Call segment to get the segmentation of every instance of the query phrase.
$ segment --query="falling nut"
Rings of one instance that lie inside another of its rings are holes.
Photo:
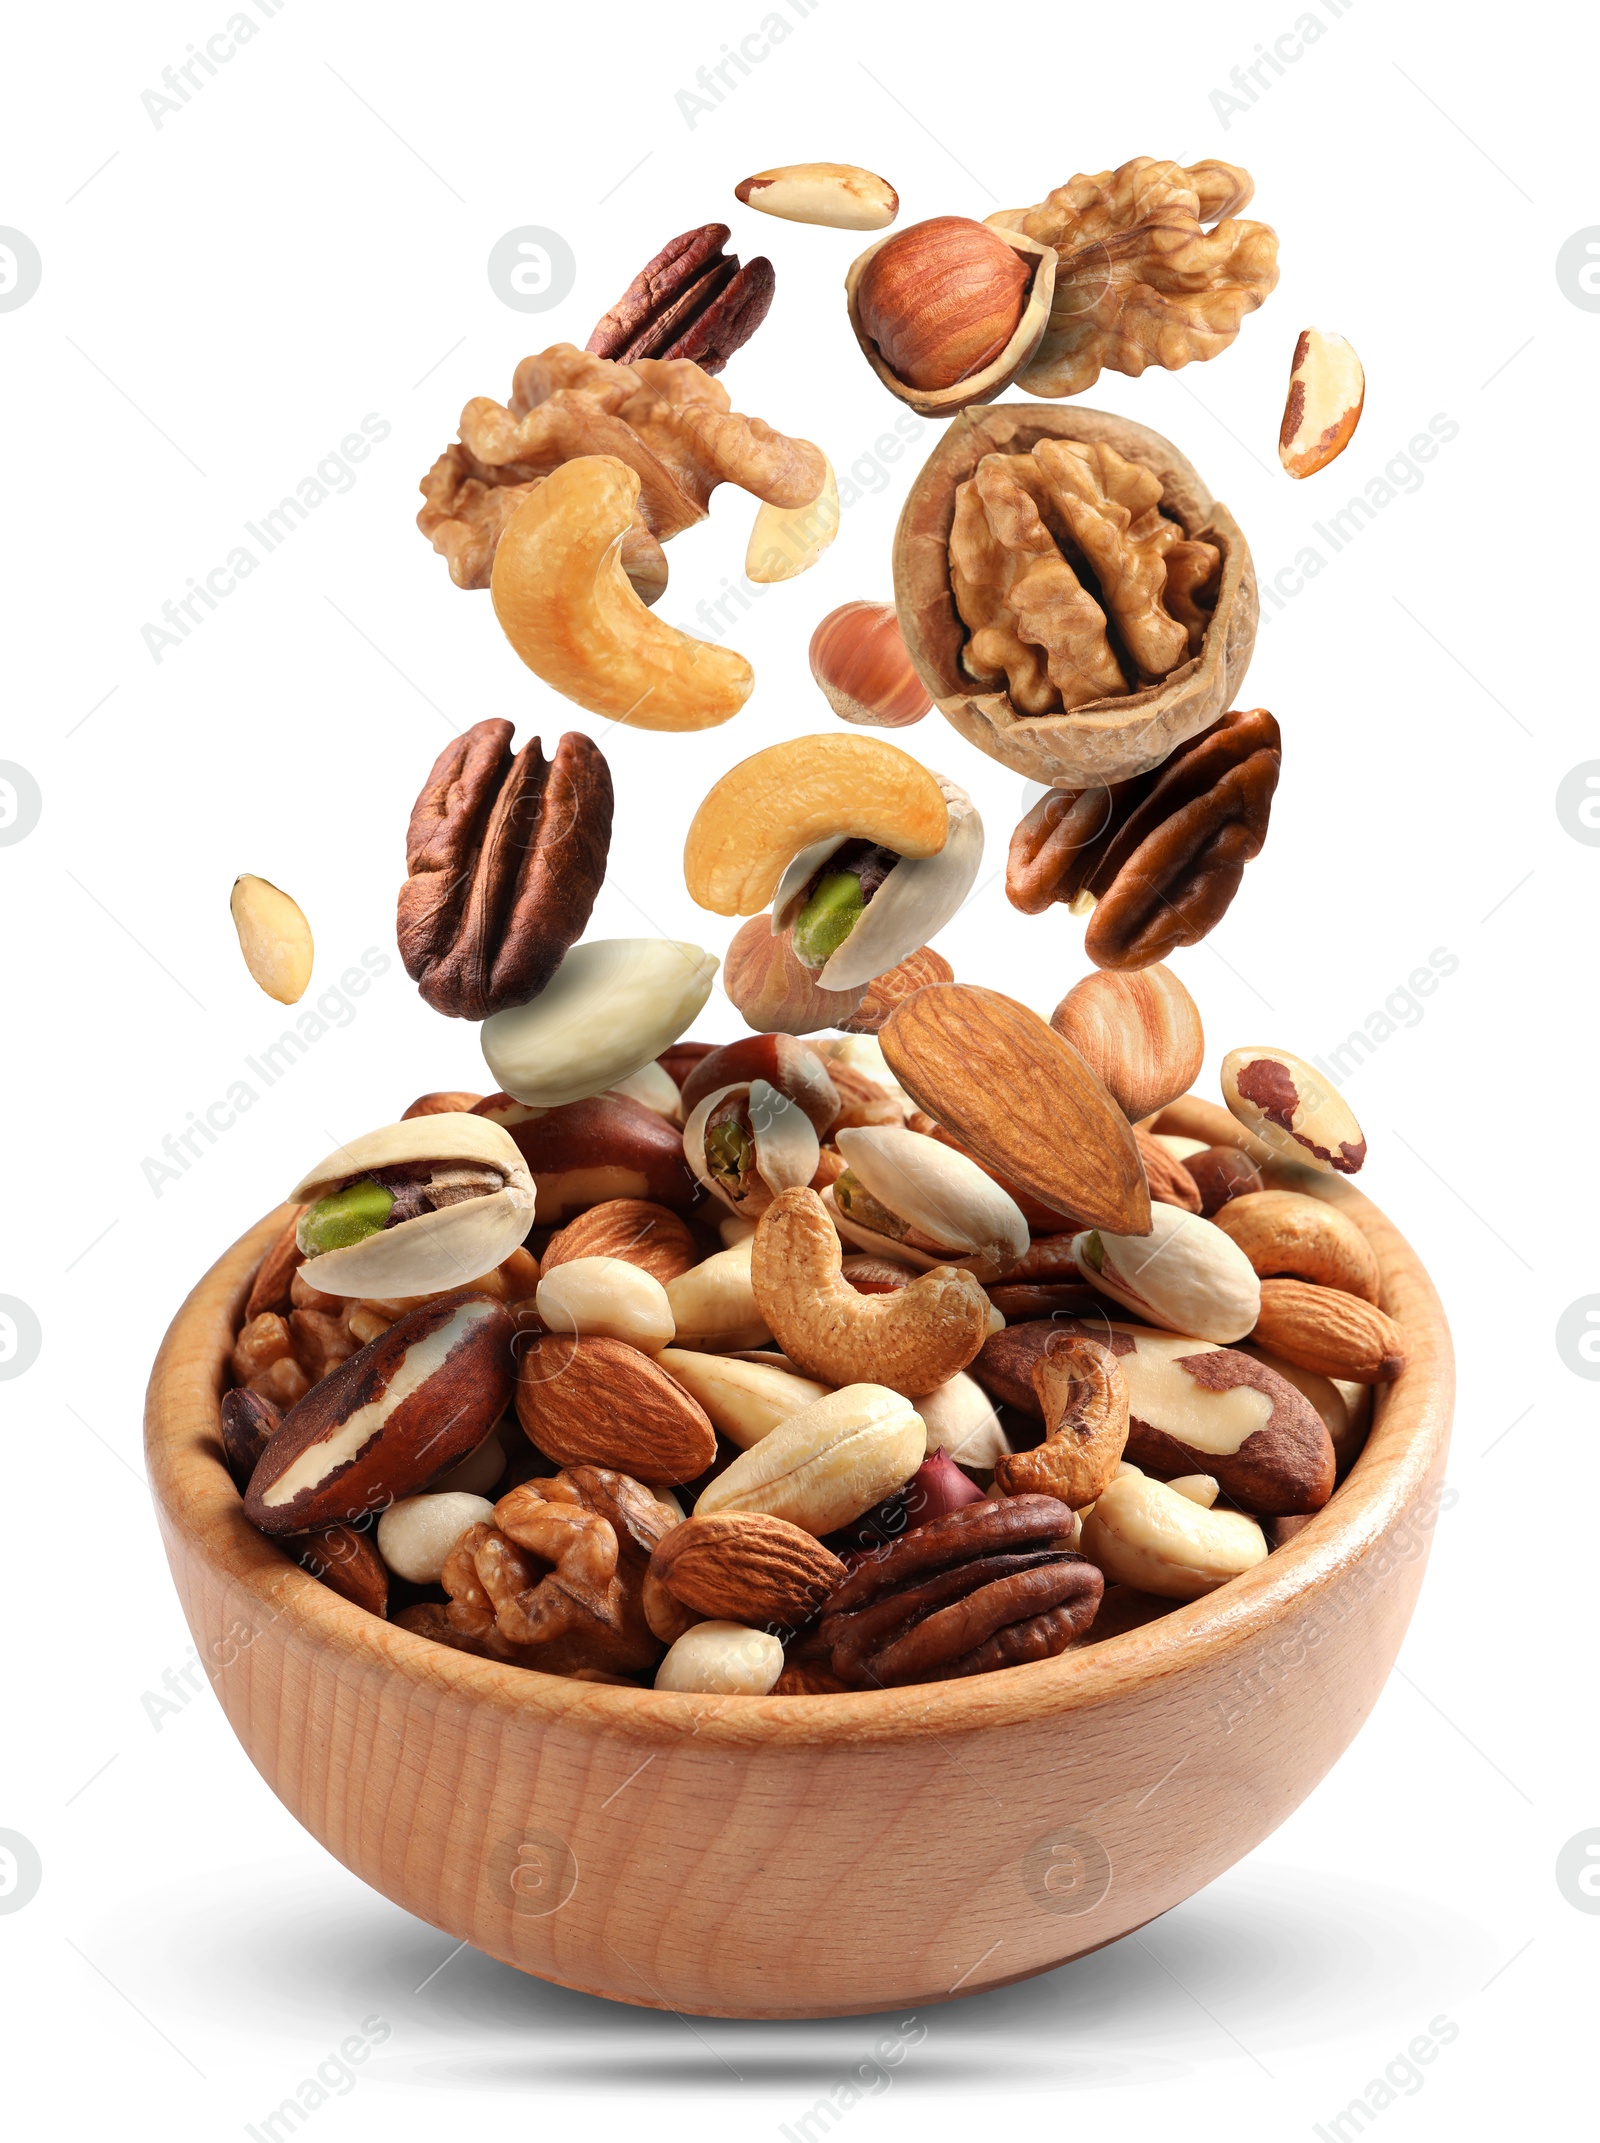
[[[920,1416],[901,1393],[870,1382],[855,1382],[798,1411],[745,1452],[702,1491],[693,1515],[703,1517],[726,1511],[753,1511],[784,1519],[821,1538],[864,1513],[913,1474],[926,1455],[926,1431]]]
[[[1315,1168],[1349,1174],[1359,1172],[1366,1155],[1366,1140],[1353,1114],[1338,1090],[1313,1067],[1285,1050],[1251,1046],[1230,1051],[1220,1067],[1223,1098],[1234,1117],[1277,1154]]]
[[[728,999],[751,1029],[798,1037],[843,1024],[854,1017],[869,996],[867,984],[842,991],[824,990],[816,973],[801,962],[792,948],[792,931],[774,931],[771,914],[760,914],[743,923],[728,945],[723,965],[723,987]]]
[[[754,685],[750,663],[732,650],[682,634],[647,609],[632,588],[621,565],[619,540],[634,522],[640,488],[639,474],[611,456],[580,456],[555,468],[522,503],[505,528],[495,554],[490,585],[496,616],[518,656],[544,681],[590,712],[642,728],[682,732],[719,725],[740,710]]]
[[[760,506],[749,538],[745,563],[745,577],[755,584],[772,584],[795,578],[811,568],[831,545],[839,529],[841,507],[833,467],[825,463],[824,483],[815,497],[804,505],[785,508],[767,501]]]
[[[1113,1480],[1099,1496],[1083,1528],[1079,1552],[1101,1569],[1108,1581],[1125,1584],[1161,1597],[1183,1600],[1198,1599],[1264,1560],[1269,1549],[1259,1524],[1236,1511],[1207,1509],[1167,1484],[1136,1473]]]
[[[1296,345],[1278,449],[1281,464],[1292,477],[1303,478],[1322,470],[1342,452],[1354,434],[1364,403],[1364,372],[1355,350],[1343,337],[1313,328],[1302,331]]]
[[[805,967],[818,969],[818,981],[825,991],[845,990],[870,983],[900,965],[955,917],[970,893],[983,858],[983,823],[966,792],[945,776],[934,775],[946,801],[949,835],[937,854],[919,858],[902,857],[871,841],[832,835],[809,845],[793,858],[773,894],[773,932],[787,932],[795,954]]]
[[[930,712],[932,701],[907,652],[894,604],[852,601],[831,612],[816,626],[808,650],[812,676],[837,716],[853,724],[883,728],[910,726]]]
[[[785,220],[850,230],[878,230],[891,224],[898,212],[898,195],[886,181],[861,167],[827,162],[813,162],[770,168],[743,180],[735,188],[736,198],[748,207]]]
[[[537,999],[495,1014],[482,1025],[480,1039],[486,1063],[506,1092],[528,1106],[552,1108],[603,1092],[652,1061],[687,1029],[708,999],[719,962],[696,945],[662,938],[594,940],[573,948]]]
[[[736,765],[716,782],[695,813],[685,845],[684,870],[688,891],[698,906],[723,915],[755,916],[771,902],[787,866],[804,850],[823,839],[860,838],[911,859],[936,855],[950,836],[950,810],[937,778],[911,756],[881,739],[831,734],[793,739],[768,747]]]
[[[242,875],[235,879],[230,899],[230,910],[247,970],[263,992],[278,1003],[293,1004],[301,998],[311,978],[315,950],[310,925],[295,900],[267,880],[252,875]]]
[[[1155,963],[1137,971],[1099,970],[1084,977],[1064,997],[1051,1016],[1050,1025],[1074,1045],[1103,1082],[1131,1122],[1137,1124],[1186,1092],[1200,1071],[1204,1055],[1204,1033],[1199,1011],[1186,987],[1168,967]]]

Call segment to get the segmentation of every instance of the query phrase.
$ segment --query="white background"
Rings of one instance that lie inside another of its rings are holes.
[[[422,1088],[487,1085],[471,1028],[430,1014],[398,968],[158,1198],[141,1168],[287,1024],[245,975],[226,911],[235,873],[261,872],[302,901],[319,941],[313,999],[369,946],[388,951],[409,801],[449,733],[494,713],[546,738],[592,724],[518,665],[481,594],[459,593],[413,525],[418,483],[471,394],[505,395],[519,357],[589,326],[668,236],[714,217],[778,266],[774,312],[725,376],[737,406],[824,444],[843,479],[900,414],[853,347],[839,285],[860,240],[742,211],[734,181],[774,161],[846,157],[888,174],[909,220],[1009,206],[1139,153],[1243,162],[1282,245],[1282,282],[1223,357],[1174,375],[1104,376],[1088,398],[1174,437],[1244,525],[1265,582],[1440,412],[1460,433],[1321,575],[1267,614],[1243,703],[1271,706],[1286,735],[1271,841],[1215,938],[1178,958],[1219,1055],[1245,1041],[1325,1053],[1442,947],[1460,966],[1347,1084],[1372,1146],[1365,1183],[1427,1257],[1453,1314],[1463,1375],[1448,1510],[1400,1670],[1337,1771],[1249,1861],[1134,1939],[1020,1988],[937,2009],[889,2088],[845,2116],[848,2138],[965,2135],[1001,2115],[1138,2137],[1313,2134],[1440,2015],[1459,2033],[1374,2125],[1386,2136],[1484,2134],[1578,2083],[1600,1926],[1556,1887],[1559,1848],[1599,1820],[1590,1672],[1594,1392],[1557,1354],[1557,1317],[1600,1282],[1580,1173],[1594,1022],[1586,956],[1599,858],[1556,814],[1561,777],[1599,752],[1592,699],[1595,318],[1557,286],[1557,250],[1600,215],[1592,152],[1593,28],[1560,10],[1352,6],[1224,127],[1211,94],[1295,23],[1295,0],[1214,11],[819,6],[691,127],[674,95],[762,23],[764,0],[699,9],[288,5],[158,128],[140,96],[226,20],[229,0],[12,17],[0,216],[40,249],[41,289],[0,321],[6,448],[6,758],[39,783],[42,819],[0,855],[10,989],[3,1292],[32,1306],[43,1351],[3,1392],[8,1648],[0,1821],[38,1848],[43,1886],[0,1926],[7,2095],[33,2132],[219,2138],[262,2119],[369,2015],[392,2027],[351,2090],[312,2115],[313,2138],[482,2133],[486,2122],[775,2136],[867,2054],[883,2023],[687,2024],[527,1981],[410,1920],[330,1861],[274,1802],[205,1691],[156,1725],[143,1700],[190,1652],[141,1481],[140,1392],[163,1326],[208,1262],[334,1140],[390,1119]],[[812,625],[842,600],[887,594],[893,521],[933,427],[848,512],[834,551],[803,581],[763,593],[735,635],[759,682],[732,726],[691,737],[612,732],[618,831],[591,935],[729,936],[687,900],[677,862],[688,813],[726,765],[773,739],[832,725],[803,660]],[[991,876],[941,943],[956,969],[1048,1010],[1085,966],[1075,920],[1017,916],[998,879],[1024,786],[931,718],[898,741],[971,786],[989,826]],[[159,665],[140,632],[372,411],[393,427],[357,474]],[[1292,485],[1273,451],[1295,335],[1309,323],[1346,333],[1366,360],[1368,403],[1353,447],[1327,474]],[[484,272],[493,242],[524,223],[557,229],[578,261],[571,298],[542,318],[508,310]],[[664,614],[681,623],[741,565],[751,502],[725,489],[707,526],[674,542]],[[720,995],[698,1031],[739,1031]]]

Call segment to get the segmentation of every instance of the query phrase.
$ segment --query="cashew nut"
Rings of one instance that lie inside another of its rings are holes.
[[[751,1278],[760,1313],[786,1354],[801,1370],[831,1385],[876,1382],[916,1399],[946,1382],[975,1358],[989,1332],[989,1298],[973,1274],[939,1266],[892,1294],[860,1295],[841,1274],[842,1247],[820,1198],[806,1187],[783,1191],[759,1221],[753,1247]]]
[[[1077,1509],[1097,1499],[1116,1475],[1129,1432],[1128,1385],[1115,1355],[1099,1342],[1083,1338],[1058,1338],[1034,1366],[1033,1381],[1044,1412],[1047,1439],[1035,1449],[1003,1456],[995,1462],[995,1483],[1007,1496],[1034,1493],[1053,1495]]]
[[[639,602],[620,561],[623,540],[634,523],[641,479],[620,460],[603,455],[578,457],[555,468],[531,493],[507,524],[496,551],[490,585],[496,615],[519,658],[546,682],[589,711],[642,728],[671,731],[699,730],[722,723],[740,710],[754,686],[751,665],[735,651],[679,633]]]
[[[1083,1528],[1080,1551],[1100,1568],[1109,1582],[1120,1582],[1163,1598],[1196,1600],[1264,1560],[1269,1549],[1257,1521],[1236,1511],[1208,1509],[1173,1487],[1150,1477],[1131,1473],[1117,1477],[1103,1490]]]
[[[691,822],[684,853],[685,880],[692,898],[703,908],[727,916],[754,916],[768,906],[789,862],[812,843],[837,836],[865,838],[906,858],[937,855],[949,836],[950,812],[937,778],[908,753],[878,738],[832,733],[794,739],[768,747],[733,767],[710,789]]]

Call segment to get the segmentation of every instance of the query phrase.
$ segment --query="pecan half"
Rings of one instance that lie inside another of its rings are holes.
[[[1012,838],[1006,885],[1011,903],[1025,913],[1039,914],[1053,902],[1096,902],[1084,947],[1098,967],[1140,969],[1204,938],[1225,914],[1238,888],[1245,864],[1261,851],[1281,766],[1281,735],[1275,718],[1263,708],[1230,713],[1178,750],[1154,772],[1112,787],[1077,791],[1051,790],[1020,822]]]
[[[584,347],[602,358],[626,362],[641,358],[686,358],[713,375],[754,334],[769,310],[776,286],[772,263],[762,256],[741,267],[737,256],[722,252],[731,234],[728,226],[714,222],[679,235],[662,248],[599,321]]]
[[[604,876],[614,800],[609,767],[597,747],[582,733],[567,733],[548,763],[536,737],[513,757],[511,722],[492,718],[474,725],[441,754],[413,808],[407,834],[407,878],[398,897],[397,934],[402,961],[426,1002],[444,1015],[479,1020],[537,997],[583,930]]]
[[[854,1687],[889,1686],[959,1677],[1056,1655],[1091,1624],[1103,1593],[1099,1570],[1057,1543],[1071,1534],[1071,1508],[1050,1495],[1024,1496],[972,1503],[906,1533],[884,1550],[863,1560],[826,1603],[819,1633],[836,1675]]]

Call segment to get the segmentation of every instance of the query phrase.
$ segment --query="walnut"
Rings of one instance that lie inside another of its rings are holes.
[[[589,455],[612,456],[639,475],[638,519],[624,542],[622,563],[644,601],[665,587],[666,566],[658,545],[705,518],[715,486],[730,481],[780,509],[804,507],[816,499],[828,473],[820,449],[734,412],[726,390],[690,359],[641,359],[621,364],[561,343],[518,364],[508,405],[477,396],[463,409],[458,443],[445,450],[421,483],[425,501],[417,525],[448,561],[457,586],[488,587],[494,552],[507,521],[538,483],[566,461]]]
[[[644,1616],[643,1593],[650,1552],[676,1521],[676,1514],[645,1485],[608,1469],[578,1465],[552,1477],[528,1480],[499,1499],[491,1523],[474,1525],[463,1534],[446,1561],[441,1580],[452,1604],[406,1624],[421,1633],[492,1657],[558,1674],[595,1670],[627,1676],[653,1667],[663,1649]]]
[[[1136,377],[1151,363],[1170,370],[1211,358],[1232,343],[1243,317],[1261,304],[1277,283],[1277,236],[1268,226],[1234,218],[1254,192],[1248,172],[1216,160],[1189,167],[1141,156],[1112,171],[1075,177],[1031,209],[1001,211],[986,220],[998,230],[1017,232],[1055,247],[1058,261],[1047,333],[1018,380],[1030,393],[1054,399],[1087,391],[1105,366]]]
[[[956,492],[950,538],[950,578],[956,606],[972,635],[961,655],[963,669],[977,684],[1005,690],[1018,714],[1041,715],[1115,698],[1158,682],[1199,651],[1214,602],[1222,555],[1214,543],[1188,538],[1181,523],[1161,511],[1163,484],[1152,470],[1124,457],[1111,444],[1046,437],[1025,454],[987,454]],[[1166,606],[1170,582],[1177,614]]]

